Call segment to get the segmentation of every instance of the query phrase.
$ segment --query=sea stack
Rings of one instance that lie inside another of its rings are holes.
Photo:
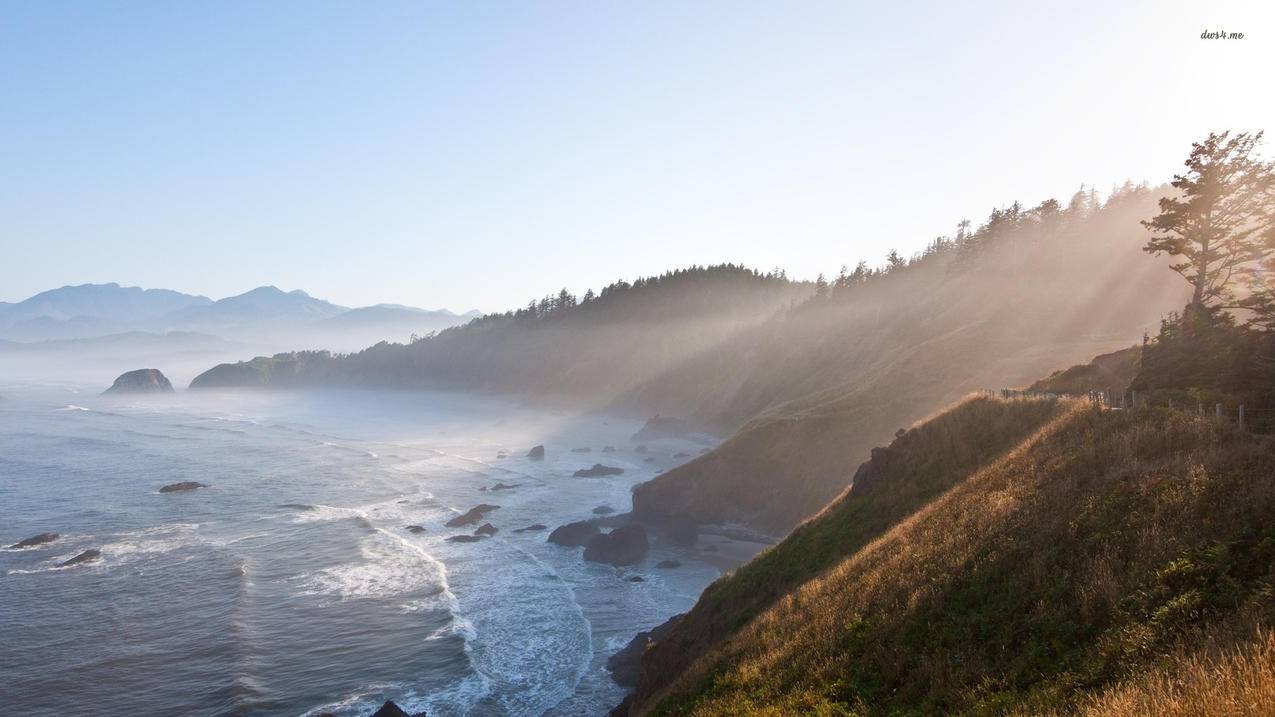
[[[127,372],[117,377],[111,387],[104,391],[102,395],[117,394],[151,394],[174,393],[172,385],[162,372],[157,369],[146,368]]]

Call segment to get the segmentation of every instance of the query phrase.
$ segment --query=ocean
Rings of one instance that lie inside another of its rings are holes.
[[[38,533],[56,532],[57,541],[30,549],[0,549],[0,705],[22,715],[366,715],[387,698],[430,715],[601,715],[624,696],[604,668],[605,659],[637,633],[688,609],[720,571],[693,551],[657,542],[641,564],[624,568],[584,562],[580,551],[548,543],[543,532],[514,532],[531,524],[557,525],[593,517],[595,507],[629,510],[631,487],[704,447],[689,441],[663,441],[639,454],[631,438],[641,421],[540,411],[506,401],[440,392],[315,391],[110,398],[76,385],[0,385],[0,544],[7,546]],[[445,528],[446,521],[482,502],[501,506],[483,518],[500,531],[473,544],[445,540],[475,528]],[[598,462],[624,468],[621,476],[574,479],[571,472]],[[88,549],[100,549],[100,560],[63,568],[58,564]],[[161,485],[195,480],[208,486],[191,492],[159,493]],[[544,461],[525,457],[536,443],[547,446]],[[677,569],[654,568],[661,559],[681,561]]]

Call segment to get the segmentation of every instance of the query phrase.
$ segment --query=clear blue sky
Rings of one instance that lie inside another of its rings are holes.
[[[875,263],[893,246],[908,254],[967,216],[978,222],[993,206],[1067,196],[1083,181],[1105,190],[1126,179],[1162,181],[1177,169],[1191,142],[1213,128],[1275,129],[1275,2],[1155,2],[961,3],[741,2],[60,2],[5,0],[0,8],[0,300],[12,301],[62,284],[109,281],[224,296],[269,283],[350,305],[395,302],[431,307],[503,309],[566,285],[574,291],[693,263],[736,261],[806,277],[864,258]],[[1245,32],[1243,41],[1203,41],[1199,32],[1216,28]]]

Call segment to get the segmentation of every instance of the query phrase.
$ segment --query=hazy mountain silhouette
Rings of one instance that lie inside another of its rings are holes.
[[[276,349],[297,344],[343,350],[387,340],[406,341],[413,333],[422,335],[476,318],[477,311],[459,315],[446,310],[431,311],[390,303],[352,310],[312,296],[300,290],[286,292],[273,286],[259,287],[242,294],[216,300],[165,289],[144,289],[111,283],[68,286],[46,291],[17,303],[0,303],[0,338],[24,342],[94,338],[118,334],[125,340],[141,340],[134,332],[198,332],[214,334],[232,340],[256,341],[258,346]]]

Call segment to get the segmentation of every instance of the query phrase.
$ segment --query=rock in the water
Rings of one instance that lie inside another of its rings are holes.
[[[419,534],[425,532],[425,527],[418,525],[409,525],[404,528],[414,534]]]
[[[680,561],[676,560],[663,560],[656,564],[655,568],[662,569],[674,569],[680,567],[681,565]]]
[[[392,701],[387,700],[371,717],[426,717],[426,712],[421,712],[411,715],[398,706]]]
[[[467,535],[463,534],[448,537],[446,542],[461,543],[471,543],[478,542],[484,539],[484,536],[478,535]]]
[[[673,455],[673,458],[683,458],[690,457],[690,454],[686,452],[678,452]]]
[[[446,527],[460,527],[476,523],[487,513],[499,508],[499,506],[487,504],[480,504],[465,513],[450,520],[446,523]]]
[[[656,461],[655,457],[647,457],[643,459],[645,463],[650,463]]]
[[[527,457],[533,459],[543,459],[545,455],[545,447],[542,445],[536,445],[528,451]]]
[[[639,561],[649,551],[649,542],[646,530],[643,526],[634,524],[620,527],[608,533],[595,535],[587,541],[583,559],[588,561],[606,563],[618,566],[630,565]]]
[[[592,449],[588,447],[579,447],[577,448],[573,448],[572,451],[574,453],[590,453]]]
[[[495,485],[491,486],[490,490],[495,491],[510,490],[514,488],[518,487],[519,484],[506,484],[502,482],[497,482]]]
[[[494,536],[498,531],[498,529],[490,523],[486,523],[474,531],[476,536]]]
[[[497,452],[496,457],[498,460],[502,460],[508,458],[508,453],[502,450]]]
[[[94,549],[88,549],[69,559],[59,564],[59,567],[66,567],[98,560],[101,555],[100,550]]]
[[[615,512],[615,509],[609,506],[602,505],[601,506],[595,507],[592,511],[593,514],[600,515],[610,514]]]
[[[185,492],[195,490],[199,488],[207,487],[206,485],[196,481],[184,481],[163,486],[159,489],[159,493]]]
[[[10,549],[21,549],[33,547],[49,543],[57,539],[59,534],[50,532],[46,532],[30,537],[10,546]]]
[[[606,466],[596,462],[591,468],[576,470],[573,477],[600,477],[623,474],[624,470],[618,467]]]
[[[518,533],[531,532],[537,532],[542,531],[547,529],[547,526],[540,524],[535,524],[514,530],[514,532]]]
[[[648,631],[639,632],[625,647],[608,658],[605,668],[611,672],[614,681],[621,685],[631,687],[636,686],[639,676],[641,659],[649,644],[664,639],[671,631],[682,615],[674,616],[664,623]]]
[[[615,447],[610,445],[605,445],[601,450],[602,453],[612,453],[616,451]]]
[[[158,369],[139,369],[124,373],[115,380],[111,387],[104,391],[103,395],[112,394],[146,394],[173,393],[174,390],[169,380]]]
[[[650,449],[645,445],[640,445],[636,446],[635,451],[639,453],[645,453]]]
[[[628,577],[628,581],[632,583],[636,583],[645,582],[644,578],[640,576],[635,575]]]
[[[549,542],[569,547],[577,547],[585,545],[591,538],[599,533],[598,527],[589,521],[580,521],[561,526],[553,530],[548,537]]]

